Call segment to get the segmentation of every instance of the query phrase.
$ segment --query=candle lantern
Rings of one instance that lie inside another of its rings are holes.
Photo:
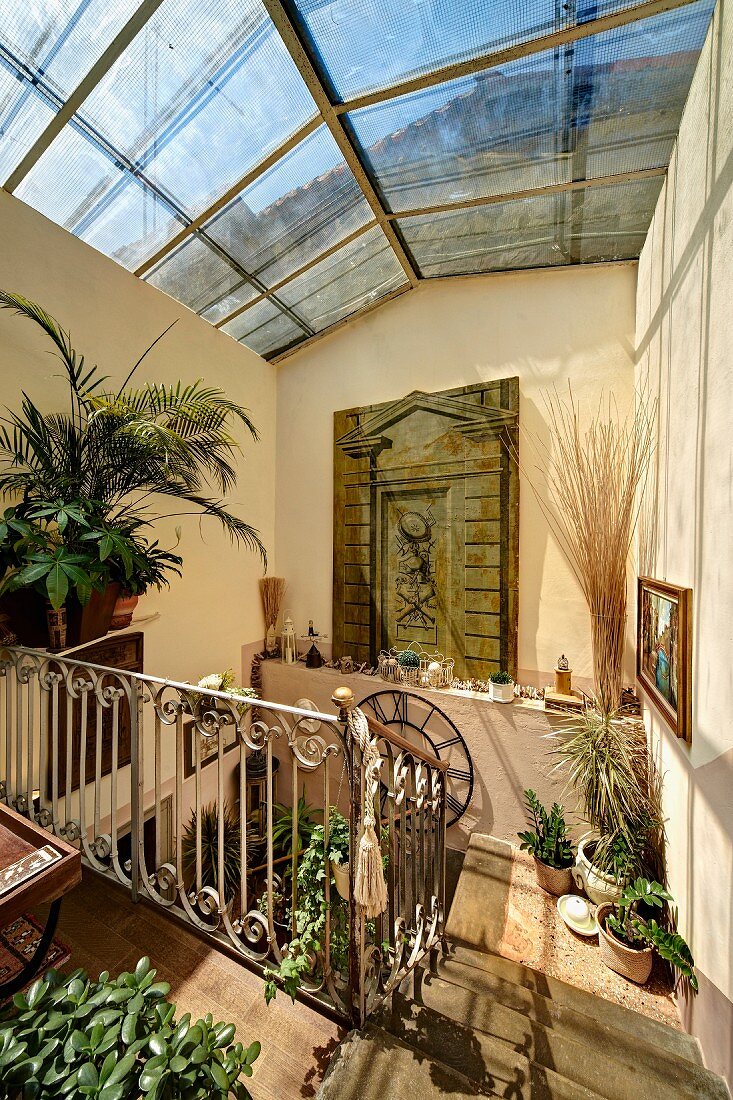
[[[286,612],[281,639],[282,662],[288,664],[292,664],[296,663],[298,659],[296,637],[293,621],[290,613]]]

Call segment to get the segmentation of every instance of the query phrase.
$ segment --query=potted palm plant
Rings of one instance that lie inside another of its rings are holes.
[[[527,788],[524,792],[527,815],[532,828],[518,834],[521,843],[520,848],[531,853],[534,857],[537,882],[542,889],[556,897],[569,893],[573,884],[572,871],[574,859],[573,845],[568,835],[562,804],[554,803],[549,813],[542,804],[533,790]]]
[[[640,906],[649,914],[655,909],[662,910],[665,904],[672,901],[671,894],[659,883],[640,878],[627,885],[616,903],[600,905],[597,913],[600,953],[602,959],[611,970],[639,984],[645,984],[651,973],[654,951],[689,980],[691,987],[697,991],[698,984],[694,969],[694,960],[686,941],[678,934],[662,927],[653,917],[641,915]]]
[[[234,427],[241,425],[257,440],[257,432],[246,410],[221,391],[202,382],[132,386],[134,374],[160,337],[139,358],[119,387],[113,387],[96,366],[89,367],[73,347],[68,333],[36,303],[0,290],[0,308],[9,309],[36,324],[49,339],[61,360],[66,390],[63,411],[44,412],[25,394],[19,412],[8,411],[0,427],[0,495],[21,501],[24,513],[9,519],[30,522],[32,531],[18,532],[9,522],[0,541],[0,564],[17,579],[5,585],[5,594],[23,592],[32,606],[18,610],[18,594],[2,608],[22,643],[39,644],[28,636],[29,623],[44,623],[46,599],[55,611],[102,601],[105,608],[94,637],[107,632],[120,587],[154,584],[181,562],[159,557],[169,553],[143,537],[141,529],[171,515],[158,504],[164,499],[177,502],[176,514],[198,514],[215,518],[235,541],[266,555],[256,530],[225,508],[222,499],[236,484]],[[130,571],[125,553],[116,558],[109,548],[115,537],[125,544],[134,566]],[[38,590],[42,566],[47,566],[45,593]],[[77,503],[82,502],[86,527],[74,513]],[[31,540],[16,548],[19,536]],[[55,509],[55,514],[40,514],[43,508]]]

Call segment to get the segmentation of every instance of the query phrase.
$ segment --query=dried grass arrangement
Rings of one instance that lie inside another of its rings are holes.
[[[260,579],[260,588],[267,636],[271,638],[275,635],[275,630],[286,587],[286,581],[279,577],[267,576]]]
[[[587,602],[591,617],[596,706],[602,715],[612,714],[619,708],[623,683],[623,657],[627,609],[627,564],[639,513],[640,503],[654,448],[655,405],[638,393],[633,411],[622,417],[612,397],[602,398],[586,425],[582,425],[579,407],[570,388],[567,401],[554,392],[545,398],[551,437],[547,443],[536,435],[529,438],[538,469],[546,476],[549,488],[546,500],[538,490],[530,473],[528,479],[551,529],[575,573]]]

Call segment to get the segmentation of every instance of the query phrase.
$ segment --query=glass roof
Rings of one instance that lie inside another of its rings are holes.
[[[643,0],[523,0],[156,0],[0,0],[0,183],[24,201],[264,356],[274,358],[394,293],[437,276],[636,258],[643,244],[714,4],[713,0],[669,0],[669,10],[652,15]]]

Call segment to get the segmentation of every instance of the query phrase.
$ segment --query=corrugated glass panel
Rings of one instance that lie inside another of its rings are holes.
[[[297,146],[206,225],[206,232],[248,271],[270,286],[287,276],[369,221],[372,213],[352,173],[345,163],[336,143],[326,127],[321,127]]]
[[[119,0],[112,5],[105,0],[56,0],[52,3],[0,0],[0,181],[4,182],[17,166],[51,120],[58,107],[76,87],[139,6],[139,0]]]
[[[300,24],[341,102],[419,76],[450,64],[467,61],[567,28],[634,5],[635,0],[581,0],[577,3],[556,3],[552,0],[362,0],[295,0]]]
[[[150,283],[197,312],[203,311],[242,283],[242,274],[198,236],[193,236],[157,266],[146,278]],[[259,291],[250,286],[251,297],[255,297]]]
[[[50,148],[16,190],[16,195],[48,217],[129,269],[134,269],[181,229],[181,223],[170,208],[139,181],[126,173],[127,185],[113,205],[98,205],[97,197],[106,193],[124,175],[116,161],[72,126],[66,126]]]
[[[172,197],[187,215],[195,216],[315,114],[315,105],[284,45],[258,0],[169,0],[163,4],[84,103],[78,117],[115,149],[135,172]],[[77,178],[80,191],[74,202],[88,201],[90,209],[87,221],[104,217],[109,210],[126,202],[126,192],[135,185],[130,172],[122,168],[111,175],[104,186],[84,187],[76,166],[53,144],[33,171],[55,181],[54,188],[66,188],[68,172]],[[143,259],[155,252],[156,242]]]
[[[644,241],[662,183],[660,178],[512,200],[469,209],[410,218],[399,223],[405,240],[423,275],[429,277],[559,265],[571,263],[636,258]]]
[[[223,326],[223,330],[262,356],[273,355],[305,339],[307,334],[286,314],[281,311],[270,300],[264,300]]]
[[[211,323],[216,324],[242,306],[259,296],[260,291],[249,282],[243,280],[238,284],[231,288],[228,293],[206,307],[200,310],[200,315]]]
[[[395,212],[457,202],[484,196],[507,194],[548,185],[666,165],[712,9],[710,0],[702,2],[581,40],[560,51],[545,51],[484,72],[354,112],[348,118],[382,194]]]
[[[278,297],[317,331],[321,331],[345,317],[361,309],[405,283],[405,274],[381,229],[375,227],[278,290]]]

